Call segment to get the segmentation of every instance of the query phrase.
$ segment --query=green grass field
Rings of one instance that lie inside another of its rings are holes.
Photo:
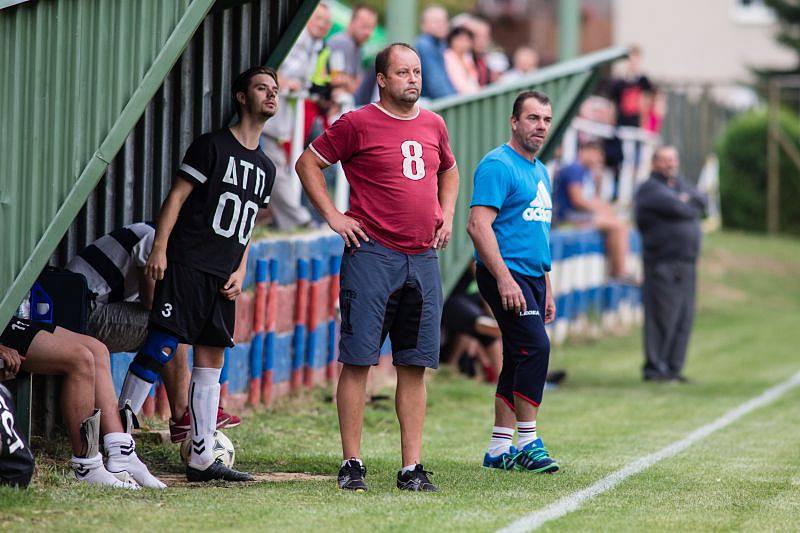
[[[640,379],[640,334],[556,348],[550,366],[566,368],[570,377],[560,389],[547,393],[539,419],[539,432],[563,469],[551,477],[485,470],[479,467],[492,424],[492,387],[464,380],[445,368],[430,380],[424,463],[442,490],[437,494],[407,494],[393,488],[399,461],[399,432],[391,401],[369,406],[363,446],[371,491],[364,494],[339,493],[333,477],[340,460],[336,413],[321,391],[307,398],[289,400],[277,411],[249,416],[240,427],[227,432],[237,445],[237,465],[255,472],[301,472],[318,475],[291,481],[270,481],[243,486],[179,487],[160,492],[145,490],[134,493],[93,489],[67,481],[65,447],[58,461],[42,462],[34,485],[26,491],[0,490],[0,531],[40,528],[63,530],[109,529],[348,530],[486,531],[502,527],[592,483],[644,455],[659,450],[800,370],[800,241],[725,233],[710,235],[705,243],[696,327],[686,374],[695,381],[688,385],[644,384]],[[715,433],[685,451],[634,476],[570,514],[545,525],[545,530],[799,530],[800,524],[800,425],[798,421],[799,389],[794,389],[772,404]],[[142,454],[158,473],[180,473],[177,447],[144,446]]]

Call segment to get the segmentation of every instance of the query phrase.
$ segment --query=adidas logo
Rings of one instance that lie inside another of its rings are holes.
[[[530,207],[525,209],[523,213],[523,219],[527,221],[533,221],[550,223],[552,219],[552,201],[550,195],[545,187],[544,182],[540,181],[538,185],[536,198],[529,203]]]

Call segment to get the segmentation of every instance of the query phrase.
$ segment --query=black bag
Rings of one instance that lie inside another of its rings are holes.
[[[87,280],[84,275],[59,268],[51,267],[46,267],[40,275],[37,281],[53,302],[53,322],[57,325],[78,333],[86,334],[88,330],[88,322],[90,303],[93,299],[93,293],[89,292]]]
[[[7,485],[24,488],[28,486],[34,470],[34,458],[28,445],[15,420],[12,400],[8,390],[0,384],[0,418],[2,422],[0,426],[0,485]]]

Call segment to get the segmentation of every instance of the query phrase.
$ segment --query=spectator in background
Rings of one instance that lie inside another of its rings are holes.
[[[271,196],[270,207],[275,223],[280,230],[289,230],[310,225],[312,220],[309,210],[301,204],[302,188],[299,181],[294,177],[290,167],[294,162],[289,160],[289,148],[287,144],[291,141],[294,128],[295,116],[294,106],[285,100],[279,107],[277,115],[267,123],[261,137],[261,148],[267,156],[276,165],[276,177]],[[331,26],[330,10],[326,3],[320,2],[278,71],[279,83],[282,98],[286,98],[287,94],[307,92],[310,88],[317,66],[319,54],[323,47],[323,41]]]
[[[331,84],[334,89],[334,100],[338,100],[336,93],[340,91],[346,93],[352,97],[358,89],[363,78],[362,65],[362,46],[372,35],[377,25],[378,15],[374,9],[365,5],[358,4],[353,7],[351,18],[346,31],[337,34],[329,39],[327,45],[330,50],[329,66],[331,78]]]
[[[586,141],[579,148],[577,161],[559,170],[554,179],[556,219],[561,223],[570,223],[582,225],[590,224],[604,233],[606,240],[606,248],[611,267],[610,272],[611,277],[624,282],[630,281],[625,264],[628,253],[628,239],[629,231],[628,224],[617,215],[612,205],[601,199],[598,193],[600,178],[604,169],[604,158],[603,145],[596,141]]]
[[[520,46],[514,51],[512,62],[512,68],[504,73],[499,80],[504,82],[511,82],[536,71],[539,65],[539,56],[535,49],[529,46]]]
[[[447,46],[446,40],[449,29],[449,24],[447,12],[443,7],[434,5],[425,9],[422,13],[420,26],[422,32],[415,42],[415,47],[420,57],[422,68],[422,97],[432,99],[439,98],[456,94],[456,90],[450,80],[445,70],[444,53]]]
[[[644,342],[645,362],[643,372],[645,381],[688,381],[682,374],[694,316],[696,265],[700,250],[701,232],[699,220],[706,213],[707,197],[678,177],[679,159],[677,150],[671,146],[657,148],[652,159],[652,172],[648,180],[641,185],[635,194],[635,209],[637,225],[642,235],[644,268],[643,298],[645,323],[644,328]]]
[[[444,53],[444,62],[447,75],[458,94],[472,94],[479,91],[478,74],[473,57],[473,46],[474,38],[471,31],[463,27],[455,27],[448,35],[447,41],[448,47]]]
[[[453,18],[452,27],[462,27],[468,29],[473,35],[473,60],[477,72],[478,84],[482,87],[487,85],[497,80],[500,74],[492,70],[487,60],[487,55],[490,49],[492,41],[491,25],[485,19],[469,14],[464,13]]]
[[[444,349],[445,359],[447,363],[457,362],[460,370],[470,376],[474,375],[474,359],[478,360],[482,367],[486,381],[495,383],[502,367],[502,344],[498,325],[479,293],[475,275],[475,264],[473,260],[452,291],[444,305],[442,317],[442,324],[449,336],[449,341]]]
[[[617,112],[617,126],[643,127],[642,120],[645,102],[644,94],[653,92],[653,86],[650,81],[641,71],[641,49],[637,46],[631,46],[629,52],[628,59],[620,75],[611,81],[610,94],[611,98],[615,104]]]
[[[128,405],[117,411],[117,400],[110,369],[109,352],[103,344],[95,339],[52,324],[37,323],[21,318],[12,318],[0,335],[0,358],[4,363],[4,378],[13,377],[20,370],[37,374],[62,376],[60,406],[73,454],[69,463],[76,479],[83,483],[129,489],[144,487],[162,489],[167,487],[151,474],[135,453],[135,442],[125,428],[135,424],[135,417]],[[108,459],[104,465],[100,448],[100,437]]]
[[[642,127],[647,130],[654,133],[659,134],[663,125],[663,121],[666,114],[667,106],[666,96],[662,90],[656,88],[650,93],[646,93],[644,99],[644,114],[642,122]]]

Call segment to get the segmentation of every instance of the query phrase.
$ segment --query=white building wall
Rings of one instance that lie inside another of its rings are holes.
[[[759,6],[743,8],[739,0],[613,0],[613,28],[615,44],[625,45],[635,43],[642,46],[642,69],[656,79],[666,81],[716,82],[721,83],[752,80],[748,67],[792,68],[796,63],[796,55],[776,43],[774,38],[778,27],[768,11]]]

